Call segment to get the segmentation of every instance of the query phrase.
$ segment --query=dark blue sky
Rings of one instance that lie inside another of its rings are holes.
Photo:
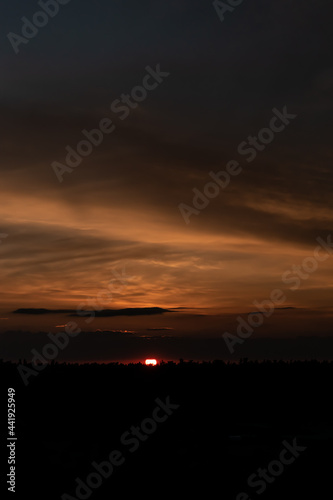
[[[251,118],[267,105],[284,103],[292,98],[298,100],[313,84],[313,77],[330,67],[330,17],[325,15],[329,2],[300,1],[286,2],[245,1],[221,23],[211,2],[201,0],[169,2],[128,1],[118,2],[97,1],[93,2],[73,0],[61,7],[59,13],[26,45],[20,45],[20,54],[13,58],[13,50],[5,35],[11,31],[19,34],[22,26],[21,17],[26,16],[29,20],[39,8],[37,2],[5,1],[2,29],[4,41],[0,49],[5,76],[2,83],[2,96],[7,101],[30,103],[82,105],[86,108],[106,105],[112,98],[139,79],[146,65],[161,62],[173,75],[167,93],[162,91],[156,98],[162,102],[161,106],[178,116],[180,105],[192,118],[200,113],[200,120],[213,129],[216,123],[224,118],[220,113],[245,118],[251,113]]]

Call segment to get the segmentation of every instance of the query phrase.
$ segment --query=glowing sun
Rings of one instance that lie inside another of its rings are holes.
[[[157,363],[157,360],[155,359],[146,359],[145,361],[145,365],[154,365],[154,367]]]

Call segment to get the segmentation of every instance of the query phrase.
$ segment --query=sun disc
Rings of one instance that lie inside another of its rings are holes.
[[[145,361],[145,365],[151,365],[155,366],[157,364],[157,360],[155,359],[146,359]]]

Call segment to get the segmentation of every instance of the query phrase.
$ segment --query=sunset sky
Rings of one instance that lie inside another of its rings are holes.
[[[214,359],[225,355],[226,347],[221,334],[237,330],[237,317],[255,311],[253,302],[267,300],[274,289],[282,289],[287,299],[247,342],[260,357],[255,342],[264,339],[288,341],[294,354],[302,356],[292,338],[330,336],[333,316],[332,255],[318,263],[318,268],[293,291],[282,275],[313,256],[320,237],[325,241],[333,232],[332,177],[333,35],[327,1],[292,0],[287,2],[245,1],[221,22],[211,2],[200,0],[81,2],[74,0],[60,7],[59,13],[15,54],[6,33],[21,33],[23,15],[29,19],[40,9],[36,1],[6,0],[7,16],[2,22],[1,135],[1,214],[0,237],[1,278],[0,345],[5,357],[28,356],[32,346],[41,345],[36,332],[57,332],[66,324],[70,313],[24,314],[12,313],[20,308],[58,310],[91,309],[98,299],[100,308],[110,309],[159,307],[168,310],[154,315],[96,317],[88,324],[84,318],[76,318],[81,329],[97,338],[77,339],[76,348],[71,348],[69,359],[88,359],[89,348],[93,359],[139,359],[146,352],[142,342],[150,343],[147,356],[155,354],[150,342],[156,342],[157,356]],[[66,145],[74,149],[85,138],[81,130],[93,130],[107,117],[116,128],[59,183],[51,163],[65,163]],[[194,188],[202,192],[210,178],[209,173],[223,171],[231,160],[237,161],[243,170],[198,214],[192,214],[187,225],[178,205],[193,206]],[[274,109],[282,111],[286,105],[289,114],[298,115],[250,162],[237,150],[240,144],[270,125]],[[156,66],[169,75],[122,119],[109,106],[123,94],[130,94]],[[129,350],[114,351],[100,338],[104,330],[133,341]]]

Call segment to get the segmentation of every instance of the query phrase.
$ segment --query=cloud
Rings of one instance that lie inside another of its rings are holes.
[[[101,318],[105,317],[128,316],[146,316],[162,314],[168,312],[172,312],[167,309],[156,307],[152,307],[150,308],[129,308],[114,310],[100,310],[102,311],[94,310],[95,311],[83,310],[86,315],[90,314]],[[30,315],[58,314],[68,313],[69,316],[81,317],[80,311],[75,310],[61,309],[53,309],[55,310],[40,308],[21,308],[14,311],[13,310],[13,314]]]
[[[298,308],[292,307],[275,307],[274,309],[275,311],[280,310],[291,310],[296,309]],[[256,310],[258,311],[253,311],[245,314],[254,315],[258,314],[259,311],[261,314],[261,311],[260,311]]]
[[[116,310],[89,311],[85,310],[84,312],[88,314],[88,313],[93,314],[97,317],[103,318],[104,317],[129,316],[144,316],[159,315],[168,312],[172,312],[167,309],[165,309],[158,307],[153,307],[149,308],[128,308]],[[74,314],[69,315],[71,316],[81,316],[78,311]]]
[[[170,327],[161,327],[159,328],[147,328],[147,331],[165,331],[174,330],[174,328]]]
[[[54,314],[69,313],[74,312],[74,311],[66,309],[52,310],[50,310],[42,308],[21,308],[14,311],[13,310],[13,314],[22,314],[33,315],[50,314]]]

